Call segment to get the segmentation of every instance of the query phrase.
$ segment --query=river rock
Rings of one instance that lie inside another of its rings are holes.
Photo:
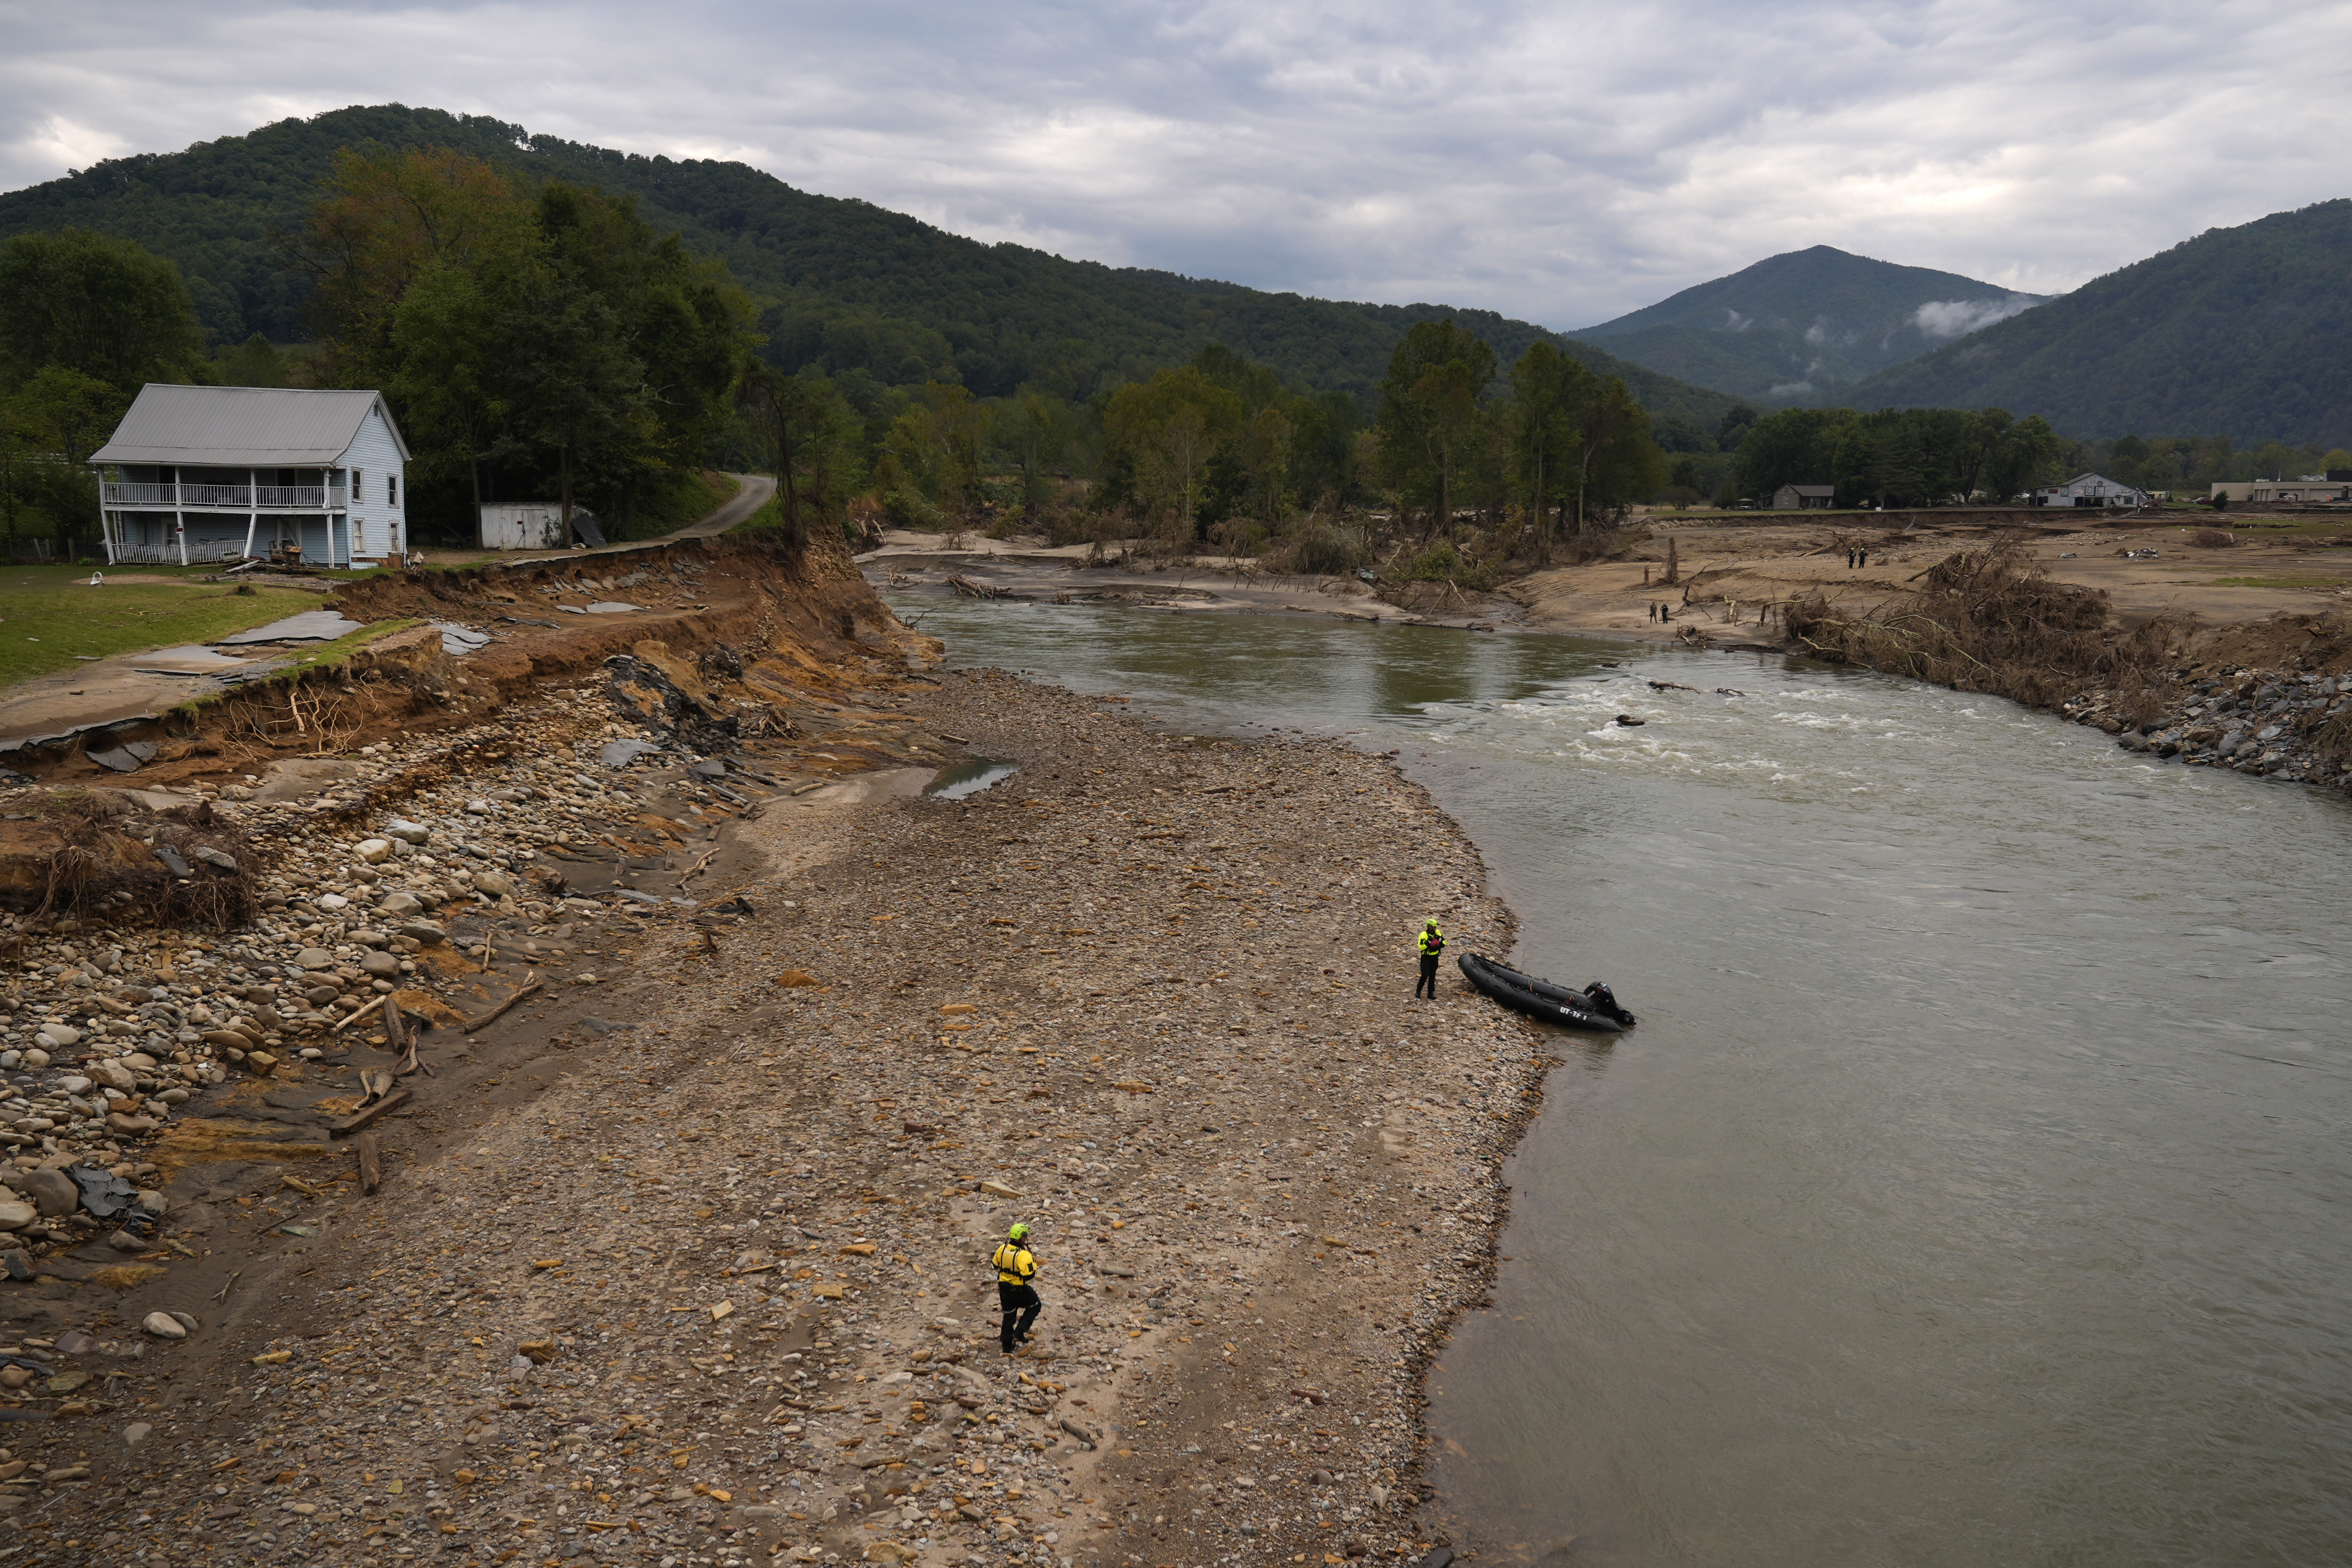
[[[90,1063],[87,1073],[92,1080],[102,1087],[129,1091],[135,1088],[136,1077],[132,1069],[118,1060],[105,1060]]]
[[[395,891],[386,895],[376,906],[376,913],[394,918],[415,914],[424,910],[424,905],[418,898],[405,891]]]
[[[160,1310],[149,1313],[142,1321],[142,1328],[148,1332],[159,1338],[169,1340],[184,1340],[188,1335],[189,1330],[170,1314]]]
[[[439,925],[428,921],[413,920],[403,922],[398,929],[398,934],[427,946],[437,945],[446,940],[446,931]]]
[[[315,971],[331,969],[335,963],[334,954],[323,949],[310,946],[298,952],[296,963],[303,969]]]
[[[403,818],[394,818],[384,828],[385,837],[416,846],[425,845],[431,837],[431,830],[424,824]]]
[[[38,1211],[32,1204],[12,1199],[0,1199],[0,1230],[15,1231],[31,1224],[38,1217]]]
[[[41,1216],[54,1217],[73,1213],[79,1206],[79,1190],[69,1177],[56,1170],[40,1170],[28,1173],[16,1184],[24,1197],[32,1202]]]
[[[193,851],[194,858],[223,871],[236,874],[239,869],[239,864],[234,858],[226,852],[211,847],[201,847]]]
[[[36,1047],[23,1052],[20,1059],[24,1066],[37,1068],[46,1068],[51,1064],[51,1054],[47,1050]]]
[[[391,841],[379,837],[370,837],[354,846],[353,854],[362,862],[370,866],[378,865],[392,858],[394,852]]]
[[[472,880],[476,890],[491,898],[504,898],[513,891],[513,882],[505,873],[495,871],[480,871],[474,874]]]
[[[358,966],[362,973],[376,978],[389,978],[396,976],[400,972],[400,961],[394,954],[382,951],[372,951],[362,957]]]
[[[37,1031],[35,1038],[52,1049],[61,1049],[78,1045],[83,1038],[82,1030],[62,1024],[46,1024]]]

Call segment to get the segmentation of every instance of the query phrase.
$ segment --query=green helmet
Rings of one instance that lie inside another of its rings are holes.
[[[1026,1239],[1030,1233],[1030,1227],[1024,1223],[1016,1223],[1010,1226],[1007,1234],[1010,1240],[1017,1242]]]

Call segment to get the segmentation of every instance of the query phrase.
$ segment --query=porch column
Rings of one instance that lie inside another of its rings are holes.
[[[179,563],[184,568],[188,564],[184,527],[184,514],[176,510],[173,515]]]
[[[252,559],[255,537],[257,527],[258,513],[257,510],[249,513],[248,529],[242,555],[247,559]]]

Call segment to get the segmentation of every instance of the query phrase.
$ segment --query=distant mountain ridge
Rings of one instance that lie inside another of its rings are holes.
[[[2352,444],[2352,199],[2336,199],[2206,233],[2088,283],[2015,320],[2005,321],[1870,378],[1852,392],[1856,407],[2000,405],[2019,414],[2040,413],[2061,429],[2085,437],[2226,435],[2236,442]]]
[[[164,153],[126,156],[0,197],[0,237],[76,225],[135,239],[180,266],[208,330],[232,342],[257,330],[281,342],[304,337],[308,279],[280,265],[271,237],[294,229],[341,146],[447,147],[530,176],[589,184],[636,196],[646,217],[724,262],[764,306],[769,356],[785,368],[866,369],[891,384],[947,376],[989,396],[1034,383],[1076,397],[1181,361],[1217,340],[1307,387],[1347,391],[1368,405],[1396,342],[1414,322],[1450,315],[1488,341],[1506,367],[1536,341],[1549,341],[1604,375],[1619,375],[1661,425],[1711,431],[1737,402],[1527,321],[1441,304],[1396,306],[1324,300],[1139,268],[1116,268],[1009,244],[985,245],[864,202],[806,194],[742,163],[646,157],[535,134],[495,119],[393,105],[345,109]]]
[[[1569,334],[1665,374],[1740,397],[1769,402],[1834,403],[1844,387],[1968,332],[2042,304],[2048,297],[2019,293],[1951,273],[1874,260],[1822,245],[1767,258],[1739,271],[1686,289],[1656,304]]]

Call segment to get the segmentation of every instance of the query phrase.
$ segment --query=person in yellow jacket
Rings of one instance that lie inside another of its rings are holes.
[[[1428,920],[1417,938],[1420,971],[1413,995],[1416,1000],[1422,996],[1425,988],[1429,999],[1436,1000],[1435,987],[1439,960],[1447,942],[1437,920]]]
[[[1039,1265],[1027,1244],[1032,1232],[1027,1225],[1016,1222],[1008,1230],[1006,1241],[996,1248],[990,1262],[997,1272],[1002,1312],[1001,1342],[1005,1354],[1014,1354],[1018,1345],[1028,1341],[1031,1328],[1042,1309],[1042,1302],[1032,1282]]]

